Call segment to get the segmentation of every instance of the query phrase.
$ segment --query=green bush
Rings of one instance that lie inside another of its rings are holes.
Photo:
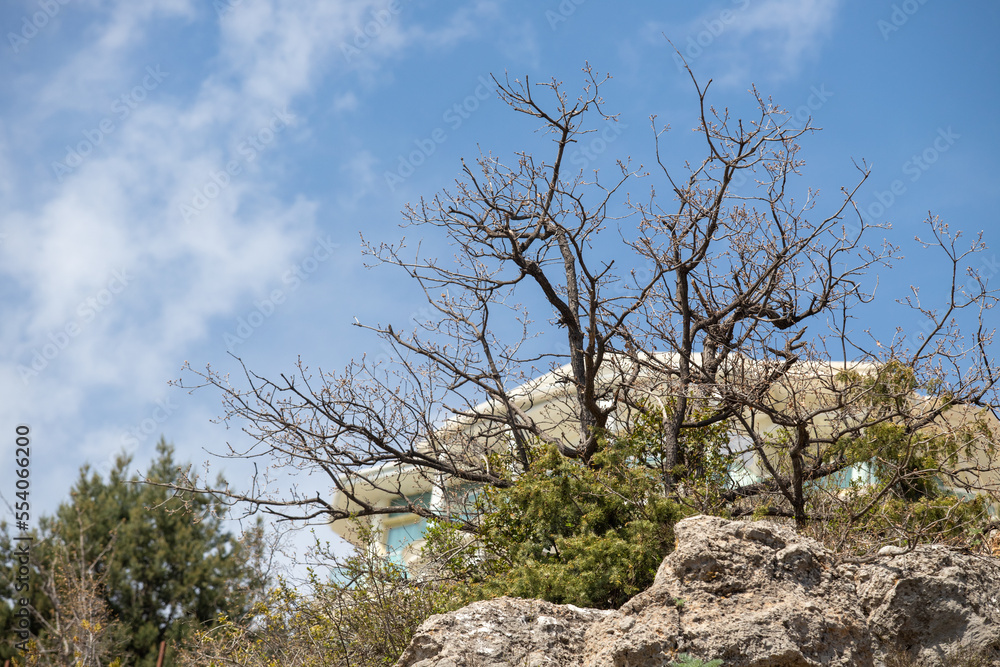
[[[723,661],[719,659],[712,660],[707,662],[685,653],[679,656],[677,661],[671,662],[670,667],[720,667],[723,665]]]
[[[476,589],[475,594],[482,597],[507,595],[596,608],[615,608],[652,584],[657,568],[674,545],[673,525],[683,516],[681,506],[663,497],[659,468],[647,465],[646,443],[640,436],[607,440],[588,466],[560,455],[554,447],[540,446],[534,449],[528,470],[508,489],[485,489],[476,497],[482,524],[474,539],[447,522],[432,522],[424,557],[441,564],[450,575]]]

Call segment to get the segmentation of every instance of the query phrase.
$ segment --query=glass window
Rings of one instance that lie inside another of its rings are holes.
[[[858,484],[862,486],[868,486],[877,483],[877,478],[874,467],[870,462],[862,462],[842,469],[829,475],[821,480],[817,480],[817,485],[827,488],[846,489],[852,488],[853,484]]]
[[[408,523],[388,528],[386,544],[387,552],[390,559],[398,563],[402,563],[403,552],[406,547],[413,542],[422,539],[427,525],[427,520],[421,520],[414,523]]]
[[[431,503],[431,492],[427,492],[420,494],[394,498],[390,501],[390,506],[399,507],[410,505],[425,508],[429,508]],[[401,512],[388,515],[393,518],[405,516],[408,512]]]

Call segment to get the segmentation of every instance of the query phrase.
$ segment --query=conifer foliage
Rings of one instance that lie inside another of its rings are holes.
[[[84,466],[66,501],[60,505],[54,516],[41,518],[32,549],[32,632],[37,639],[33,653],[38,665],[113,665],[116,659],[138,667],[155,666],[161,640],[175,648],[198,628],[213,624],[221,614],[241,615],[249,608],[253,591],[263,590],[264,583],[257,567],[263,549],[259,530],[240,539],[226,530],[215,500],[207,496],[185,496],[156,485],[137,483],[138,475],[130,474],[132,457],[119,454],[107,478]],[[161,440],[157,447],[157,457],[142,478],[162,483],[176,482],[180,468],[173,459],[173,446]],[[0,577],[0,625],[5,636],[12,636],[14,585],[10,563],[4,563]],[[4,554],[12,554],[10,527],[4,525],[0,537]],[[7,643],[0,650],[0,658],[22,657]]]

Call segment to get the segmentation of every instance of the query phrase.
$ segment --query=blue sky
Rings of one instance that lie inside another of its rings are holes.
[[[944,278],[911,241],[929,211],[1000,249],[996,172],[1000,5],[984,1],[727,0],[696,3],[484,0],[462,4],[411,0],[6,0],[0,9],[0,287],[4,316],[0,326],[0,422],[3,426],[1,492],[11,498],[15,424],[31,425],[35,511],[52,512],[86,461],[103,470],[123,448],[144,468],[161,433],[177,445],[180,458],[201,463],[242,434],[211,422],[222,410],[217,393],[171,388],[184,365],[236,371],[230,351],[263,375],[290,371],[299,356],[311,366],[338,371],[354,356],[381,354],[381,344],[351,322],[405,322],[420,313],[416,291],[391,270],[365,268],[359,233],[376,242],[401,238],[399,209],[454,182],[462,163],[484,150],[508,157],[519,149],[546,150],[533,125],[504,108],[487,85],[490,75],[562,80],[572,95],[582,87],[584,64],[614,75],[602,90],[608,108],[620,121],[596,155],[575,154],[574,166],[609,169],[617,158],[648,165],[652,155],[651,113],[673,128],[666,140],[667,159],[676,165],[702,157],[693,133],[697,99],[667,40],[672,39],[703,83],[713,79],[709,101],[743,115],[751,111],[750,85],[823,130],[804,139],[805,184],[820,189],[821,210],[857,178],[853,161],[866,160],[874,169],[857,202],[872,222],[890,221],[907,258],[879,276],[880,304],[864,324],[881,336],[920,323],[892,305],[914,283],[931,295]],[[986,274],[1000,272],[992,249],[982,257]],[[428,235],[425,247],[448,256],[440,238]],[[237,483],[242,470],[230,462],[225,468]],[[633,192],[647,192],[650,183],[635,182]]]

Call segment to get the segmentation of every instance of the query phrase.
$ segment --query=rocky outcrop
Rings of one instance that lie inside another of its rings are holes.
[[[997,648],[1000,665],[1000,563],[995,559],[957,553],[944,547],[925,547],[906,554],[887,553],[874,564],[837,566],[835,557],[819,543],[799,536],[790,528],[766,522],[738,522],[703,516],[685,520],[676,525],[677,549],[663,561],[652,587],[615,611],[590,610],[538,601],[506,598],[476,603],[453,613],[432,617],[423,624],[397,667],[419,667],[584,665],[588,667],[639,667],[668,665],[683,652],[707,661],[720,657],[726,667],[860,666],[884,664],[887,657],[905,655],[926,665],[945,664],[958,651]]]
[[[433,616],[421,625],[417,634],[397,664],[409,667],[505,667],[509,665],[528,667],[558,667],[578,664],[584,649],[584,637],[588,626],[616,612],[580,608],[569,605],[558,605],[544,601],[503,598],[473,603],[455,612]]]
[[[706,660],[720,658],[728,665],[780,666],[837,665],[860,667],[873,664],[871,636],[858,606],[851,577],[835,569],[833,556],[818,542],[797,536],[792,529],[765,522],[734,522],[715,517],[696,517],[676,525],[677,549],[662,563],[652,587],[623,606],[617,613],[589,630],[587,664],[596,666],[662,664],[663,657],[683,652]]]
[[[877,562],[860,567],[856,574],[857,592],[880,658],[890,651],[905,655],[920,664],[948,664],[951,656],[978,652],[981,664],[1000,665],[1000,562],[995,558],[957,552],[943,546],[926,546],[901,554],[887,553]]]

